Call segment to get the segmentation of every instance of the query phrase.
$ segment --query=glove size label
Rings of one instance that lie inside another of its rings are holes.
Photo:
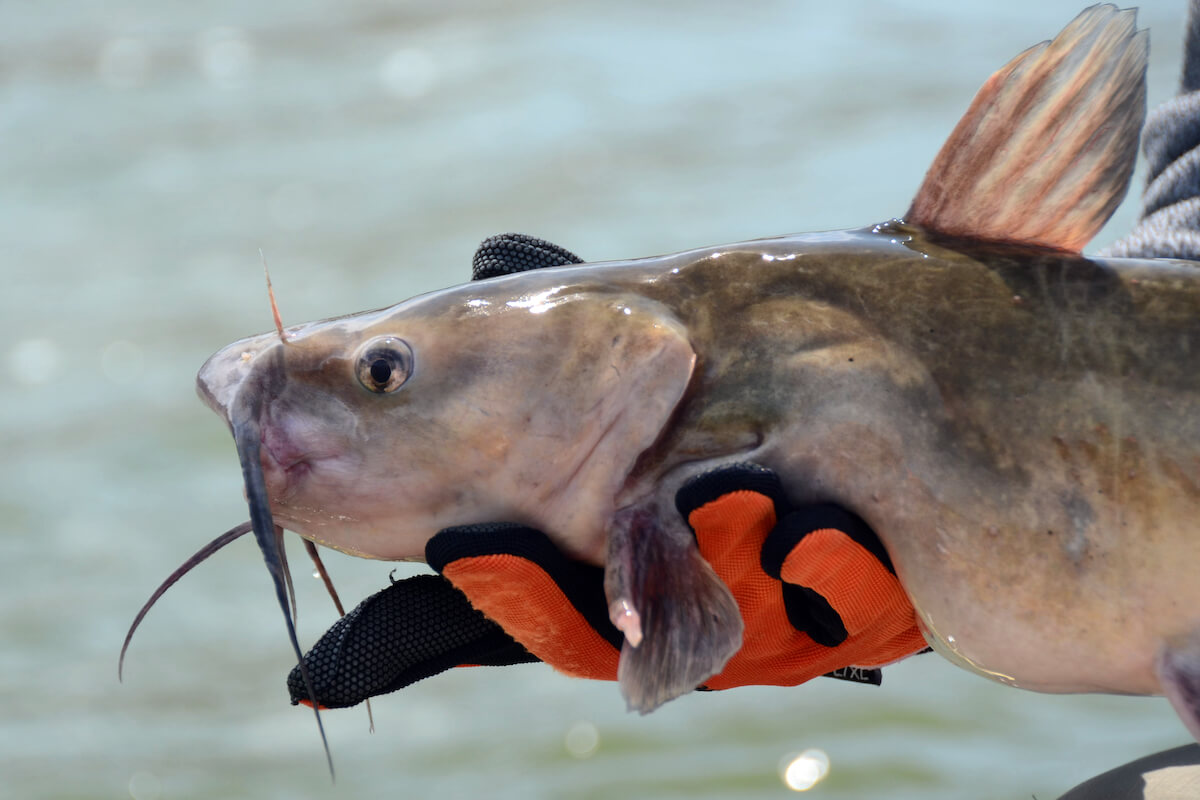
[[[858,683],[876,685],[881,685],[882,679],[882,671],[878,669],[871,669],[849,666],[825,674],[826,677]]]

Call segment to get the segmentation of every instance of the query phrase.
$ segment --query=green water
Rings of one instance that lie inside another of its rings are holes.
[[[261,556],[247,539],[181,582],[151,614],[132,646],[124,685],[116,683],[116,653],[132,615],[158,581],[203,542],[246,517],[236,460],[226,429],[193,395],[193,374],[205,357],[230,340],[270,327],[257,249],[266,251],[285,322],[374,308],[466,278],[475,243],[511,229],[541,235],[597,261],[788,232],[857,226],[902,213],[938,146],[985,76],[1022,48],[1056,32],[1080,7],[1056,0],[985,4],[865,2],[829,3],[290,3],[8,2],[0,4],[0,619],[0,797],[375,797],[785,797],[780,760],[807,747],[826,751],[832,771],[811,793],[826,798],[1048,798],[1105,767],[1189,740],[1163,699],[1037,696],[986,683],[929,655],[891,669],[880,689],[820,681],[794,689],[758,688],[686,697],[645,718],[626,714],[614,686],[566,680],[543,667],[461,670],[376,701],[374,735],[360,709],[325,716],[339,780],[331,787],[310,713],[288,706],[283,680],[292,661]],[[1140,17],[1153,30],[1152,103],[1174,90],[1184,4],[1153,0]],[[347,600],[383,587],[392,566],[329,555],[326,561]],[[301,640],[311,644],[334,617],[317,581],[300,581]],[[1133,219],[1128,203],[1098,242],[1114,239]]]

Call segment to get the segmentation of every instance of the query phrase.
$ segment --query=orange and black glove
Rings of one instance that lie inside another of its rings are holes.
[[[461,664],[503,665],[543,660],[570,676],[615,680],[623,635],[611,624],[603,588],[603,568],[569,559],[542,533],[516,524],[491,524],[447,529],[430,540],[426,559],[442,576],[420,576],[396,583],[369,599],[335,625],[305,657],[319,702],[328,707],[352,705]],[[701,552],[734,594],[746,623],[741,650],[701,688],[722,689],[751,684],[795,685],[821,675],[878,684],[878,667],[924,649],[912,609],[877,538],[861,520],[837,506],[819,505],[790,509],[775,474],[754,465],[733,465],[693,478],[677,495],[677,506],[694,530]],[[288,681],[294,703],[307,697],[297,669]]]
[[[696,535],[700,552],[734,594],[745,623],[742,646],[722,671],[705,682],[705,688],[717,690],[743,685],[797,685],[820,675],[850,668],[879,668],[926,649],[926,644],[917,627],[915,612],[878,537],[862,519],[835,504],[814,504],[792,508],[775,473],[755,465],[737,464],[699,475],[680,488],[675,504]]]

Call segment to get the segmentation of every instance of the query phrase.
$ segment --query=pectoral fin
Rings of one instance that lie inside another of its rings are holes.
[[[1165,644],[1159,653],[1156,665],[1156,671],[1164,693],[1190,733],[1200,742],[1200,628],[1185,638]]]
[[[1052,41],[1038,44],[1013,59],[985,83],[931,166],[904,220],[933,231],[980,239],[1031,243],[1077,252],[1102,228],[1125,195],[1136,159],[1138,139],[1145,113],[1145,74],[1148,51],[1148,32],[1136,30],[1134,9],[1122,11],[1111,5],[1097,5],[1083,11]]]
[[[735,599],[699,552],[691,533],[669,508],[661,515],[655,505],[626,509],[618,514],[610,536],[605,585],[614,624],[626,634],[618,669],[618,683],[630,709],[645,714],[669,700],[691,691],[720,671],[741,646],[743,624]]]

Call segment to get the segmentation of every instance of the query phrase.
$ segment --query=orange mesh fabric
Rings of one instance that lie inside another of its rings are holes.
[[[780,582],[762,570],[762,546],[777,524],[774,501],[757,491],[733,491],[695,509],[689,516],[701,553],[732,592],[745,623],[743,646],[721,673],[706,681],[707,688],[725,689],[743,685],[795,685],[846,666],[873,667],[888,664],[926,647],[916,625],[915,613],[897,579],[869,551],[838,529],[821,529],[805,535],[787,555],[779,573],[786,582],[807,587],[821,594],[841,616],[848,636],[837,648],[820,645],[789,622]],[[551,576],[533,560],[509,553],[453,557],[442,569],[443,574],[469,597],[473,606],[505,629],[530,652],[566,675],[615,681],[620,651],[593,628]]]
[[[846,645],[857,639],[855,666],[882,666],[923,649],[926,644],[917,627],[915,611],[896,577],[859,544],[837,530],[824,529],[810,533],[794,548],[785,560],[781,573],[783,580],[811,588],[825,597],[841,616],[850,638]]]
[[[843,617],[849,637],[836,648],[824,647],[793,627],[787,618],[779,583],[765,573],[760,564],[762,545],[776,522],[772,500],[751,491],[732,492],[694,510],[689,517],[702,554],[733,593],[745,621],[744,644],[722,672],[705,683],[709,689],[724,689],[742,685],[795,685],[845,666],[879,666],[924,649],[925,643],[916,628],[914,611],[896,580],[870,553],[840,531],[819,531],[804,538],[785,562],[787,580],[819,591]]]
[[[576,677],[616,681],[619,652],[590,626],[546,572],[530,561],[514,555],[487,555],[458,559],[446,565],[442,573],[470,598],[472,605],[503,628],[532,653],[561,672]]]

